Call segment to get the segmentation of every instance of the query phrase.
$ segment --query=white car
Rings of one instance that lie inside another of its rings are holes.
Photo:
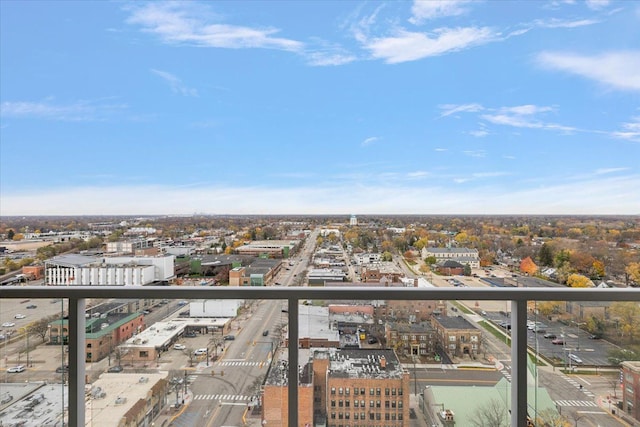
[[[568,355],[571,360],[575,363],[577,364],[581,364],[583,362],[581,358],[580,359],[577,355],[570,353]]]
[[[13,322],[6,322],[1,325],[3,327],[14,327],[15,325],[15,323]]]
[[[24,372],[26,369],[24,365],[17,365],[19,366],[15,366],[7,368],[7,373],[17,373]]]
[[[17,314],[13,317],[16,319],[25,319],[26,317],[26,315],[22,314]]]
[[[187,347],[183,344],[175,343],[177,344],[174,344],[173,348],[177,350],[185,350],[186,348]]]
[[[194,355],[198,356],[199,355],[203,355],[207,353],[207,348],[201,348],[194,351]]]

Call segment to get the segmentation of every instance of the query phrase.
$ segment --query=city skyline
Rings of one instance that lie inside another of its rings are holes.
[[[608,1],[486,2],[452,0],[440,2],[113,2],[95,3],[2,1],[0,7],[0,215],[253,214],[603,214],[640,215],[640,3]]]

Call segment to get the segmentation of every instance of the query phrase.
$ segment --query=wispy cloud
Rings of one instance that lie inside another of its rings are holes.
[[[415,171],[407,174],[407,178],[408,177],[411,179],[415,179],[422,178],[426,177],[430,175],[429,172],[425,171]]]
[[[371,137],[369,137],[362,141],[361,146],[368,146],[380,140],[382,138],[375,136]]]
[[[445,152],[449,150],[446,148],[435,148],[434,151],[439,152]]]
[[[627,167],[618,167],[616,168],[605,168],[597,169],[595,172],[596,175],[601,175],[614,173],[621,172],[629,170],[629,168]]]
[[[467,9],[465,6],[471,2],[471,0],[431,0],[427,1],[421,0],[415,0],[411,9],[412,15],[409,21],[414,24],[420,24],[427,20],[450,16],[457,16],[466,13]]]
[[[467,104],[463,104],[459,105],[455,104],[446,104],[437,106],[442,110],[440,117],[444,117],[452,115],[457,113],[464,112],[478,112],[484,109],[482,105],[475,103],[471,103]]]
[[[587,7],[594,10],[599,10],[609,6],[610,2],[610,0],[586,0]]]
[[[540,66],[551,69],[565,72],[595,81],[605,86],[620,90],[629,90],[636,91],[640,90],[640,51],[619,51],[617,52],[608,52],[597,55],[581,55],[576,53],[562,52],[543,52],[537,55],[536,60]]]
[[[481,138],[486,136],[490,134],[489,133],[486,129],[478,129],[480,130],[469,131],[468,133],[471,135],[475,137]]]
[[[481,118],[493,124],[509,126],[521,128],[537,129],[552,130],[564,132],[577,132],[579,129],[572,127],[544,121],[535,116],[537,115],[555,110],[553,107],[545,106],[539,106],[528,104],[517,106],[499,108],[496,113],[481,114]]]
[[[29,101],[6,101],[0,104],[0,115],[4,117],[21,118],[34,118],[63,121],[97,121],[104,120],[115,113],[128,107],[124,104],[117,104],[105,103],[104,100],[88,101],[84,100],[75,102],[68,104],[56,104],[49,100],[35,102]]]
[[[629,140],[632,141],[640,141],[640,116],[632,117],[632,121],[622,124],[622,129],[618,131],[612,132],[611,135],[616,138]]]
[[[538,20],[534,21],[533,25],[536,27],[545,28],[574,28],[593,25],[602,22],[595,19],[585,19],[567,20],[555,18],[550,18],[552,19]]]
[[[470,157],[481,158],[487,157],[486,156],[486,151],[484,150],[465,150],[464,152],[463,150],[463,154]]]
[[[152,72],[162,78],[170,87],[173,92],[185,96],[197,97],[198,93],[196,89],[190,88],[185,85],[180,78],[168,72],[160,70],[155,69],[151,69],[151,73]]]
[[[462,50],[494,41],[500,38],[490,27],[466,27],[462,28],[439,28],[430,33],[412,32],[402,29],[397,29],[391,37],[380,37],[364,40],[363,47],[370,52],[373,58],[383,60],[388,63],[399,63],[416,60]]]
[[[203,11],[202,7],[190,2],[172,2],[170,3],[145,3],[141,6],[135,6],[129,9],[131,14],[126,22],[141,27],[143,31],[158,36],[163,42],[171,44],[218,48],[264,48],[291,51],[300,51],[303,47],[303,43],[295,40],[275,36],[281,31],[272,27],[258,28],[224,24],[214,15],[208,9]]]

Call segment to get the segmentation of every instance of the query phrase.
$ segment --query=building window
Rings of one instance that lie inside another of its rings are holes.
[[[395,396],[396,394],[396,388],[392,388],[391,391],[392,396]]]
[[[385,408],[387,408],[387,410],[390,406],[390,402],[387,400],[385,400]]]
[[[398,420],[403,420],[403,415],[402,413],[398,413]]]
[[[350,390],[351,389],[347,388],[345,390],[345,395],[349,396],[350,394]]]
[[[343,395],[343,389],[341,386],[338,390],[339,395]]]
[[[331,395],[335,395],[336,394],[336,390],[335,387],[332,387],[331,390]]]
[[[374,389],[372,388],[370,388],[370,396],[373,396],[374,394]]]
[[[331,419],[336,419],[336,413],[334,412],[333,411],[330,415]]]
[[[396,401],[394,400],[395,401],[391,401],[391,406],[392,408],[396,408]]]
[[[360,388],[360,393],[361,395],[365,395],[365,390],[364,388]]]
[[[385,388],[385,396],[389,396],[390,394],[390,390],[389,388]]]
[[[456,337],[454,336],[449,336],[449,340],[450,342],[454,342],[456,341]]]
[[[359,402],[358,400],[354,400],[354,407],[357,407],[355,408],[359,407]]]
[[[403,395],[403,390],[404,389],[400,388],[398,390],[398,395],[401,396]]]
[[[375,416],[376,415],[372,412],[370,412],[369,415],[369,420],[374,420]]]
[[[389,413],[385,413],[385,419],[386,421],[390,420],[390,415]]]
[[[401,400],[399,401],[398,402],[398,408],[402,409],[403,407],[403,401]]]
[[[335,407],[336,406],[336,402],[335,400],[331,400],[331,407]]]
[[[376,396],[380,396],[381,394],[381,388],[377,388],[376,391]]]
[[[140,351],[139,353],[139,357],[142,358],[147,358],[149,355],[148,351]]]
[[[344,419],[344,415],[341,411],[339,414],[338,412],[338,419],[340,419],[340,420]]]
[[[339,400],[338,402],[338,406],[341,407],[343,407],[343,400]]]
[[[373,400],[370,400],[370,404],[369,407],[372,408],[373,408],[375,404]]]
[[[382,401],[378,400],[376,402],[376,408],[381,408],[381,402]]]
[[[374,414],[376,415],[376,420],[381,420],[381,414],[379,413]]]

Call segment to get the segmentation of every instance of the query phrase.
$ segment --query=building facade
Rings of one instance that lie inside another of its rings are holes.
[[[622,369],[622,387],[623,391],[622,396],[622,410],[627,414],[635,419],[635,420],[640,421],[640,361],[626,361],[621,363]]]
[[[463,317],[439,316],[433,316],[431,323],[435,331],[439,346],[449,355],[453,357],[469,357],[474,358],[481,352],[481,344],[482,332]]]

